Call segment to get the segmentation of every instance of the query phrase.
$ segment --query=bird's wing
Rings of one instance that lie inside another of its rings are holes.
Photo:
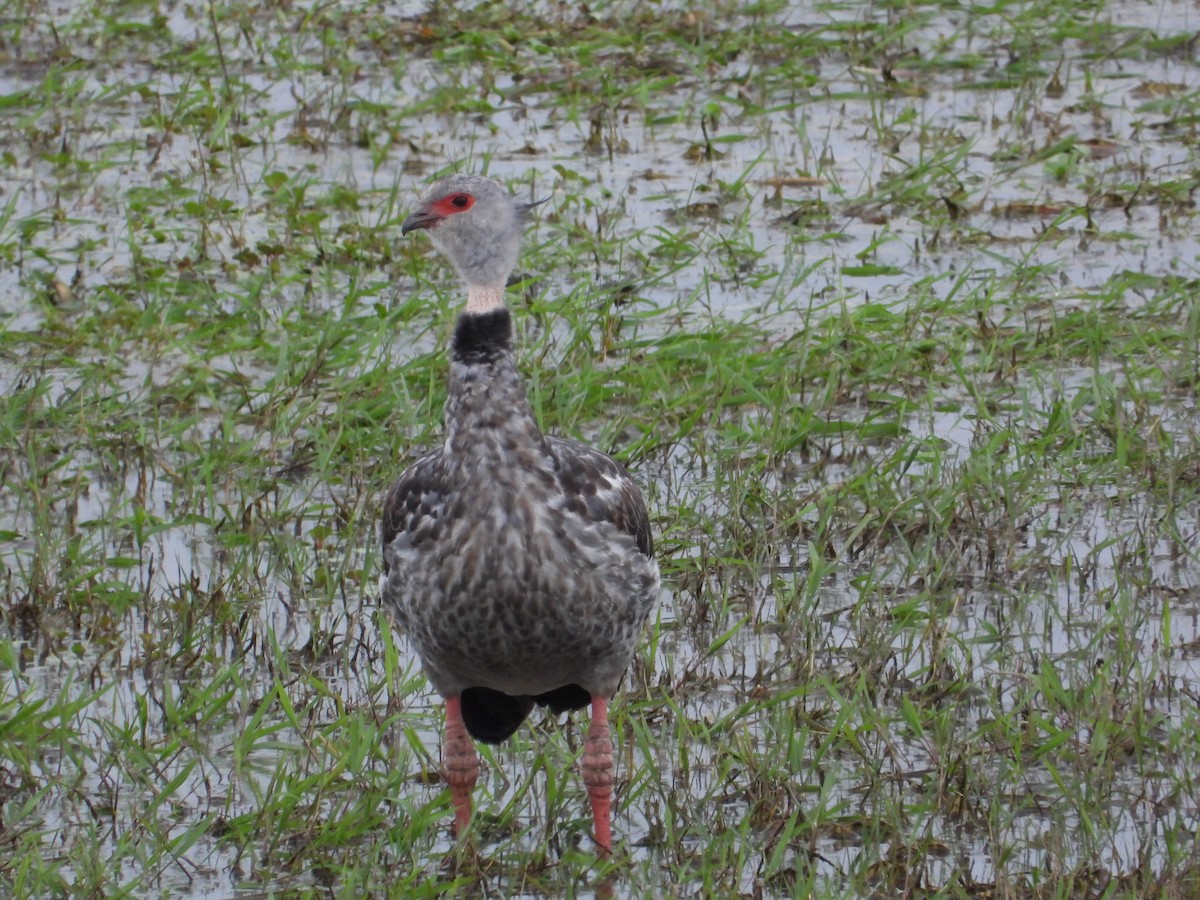
[[[418,545],[437,530],[450,489],[444,482],[440,464],[442,451],[438,449],[417,460],[400,477],[388,493],[383,506],[381,528],[382,545],[385,549],[402,535],[410,545]],[[384,574],[389,570],[388,554],[384,552]]]
[[[611,523],[624,533],[634,538],[639,551],[647,557],[653,557],[653,542],[647,508],[639,488],[622,466],[605,454],[588,446],[572,440],[547,436],[547,442],[557,464],[557,472],[566,500],[566,508],[590,521]]]

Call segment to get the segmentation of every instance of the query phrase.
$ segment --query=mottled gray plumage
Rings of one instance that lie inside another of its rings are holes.
[[[543,436],[535,424],[509,353],[492,362],[474,365],[452,364],[445,447],[422,458],[401,477],[388,496],[383,524],[385,577],[383,596],[416,649],[433,687],[446,697],[472,687],[485,687],[513,696],[536,696],[570,684],[607,697],[615,692],[658,592],[658,571],[652,557],[647,514],[636,487],[612,459],[579,443]]]
[[[635,483],[611,457],[577,442],[543,435],[531,410],[511,350],[511,322],[508,309],[499,304],[485,311],[461,313],[453,340],[443,446],[412,464],[391,490],[384,505],[382,532],[384,573],[380,591],[398,626],[411,641],[434,688],[448,699],[461,696],[463,720],[474,738],[493,741],[508,737],[536,702],[557,710],[575,708],[615,693],[659,592],[659,577],[645,504]],[[502,286],[518,257],[520,226],[527,210],[493,181],[470,175],[453,175],[432,186],[404,229],[424,228],[470,289]],[[468,194],[474,207],[457,214],[457,202]]]

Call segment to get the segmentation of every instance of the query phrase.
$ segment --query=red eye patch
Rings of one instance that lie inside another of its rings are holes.
[[[446,216],[468,210],[475,204],[475,198],[469,193],[455,193],[439,199],[431,205],[431,210],[442,216]]]

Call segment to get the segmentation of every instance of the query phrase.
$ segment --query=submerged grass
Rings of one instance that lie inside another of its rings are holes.
[[[1200,335],[1194,231],[1194,65],[1186,10],[1111,2],[962,8],[959,4],[647,4],[295,5],[182,7],[92,0],[61,15],[19,3],[0,17],[0,281],[0,892],[17,896],[430,896],[439,894],[691,896],[1192,896],[1200,886],[1196,848],[1200,473],[1196,405]],[[579,730],[543,720],[485,754],[473,853],[454,849],[437,764],[439,713],[408,646],[391,635],[375,601],[377,502],[407,460],[436,443],[455,294],[448,273],[397,228],[418,186],[455,163],[505,177],[522,196],[551,198],[528,236],[523,282],[511,290],[528,390],[547,430],[584,437],[624,460],[646,486],[669,589],[612,714],[619,761],[617,854],[610,864],[593,857],[578,778]]]

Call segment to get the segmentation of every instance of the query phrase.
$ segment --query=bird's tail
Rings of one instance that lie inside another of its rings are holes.
[[[587,706],[591,699],[589,693],[579,686],[571,684],[534,696],[515,696],[484,687],[465,688],[460,695],[462,717],[467,730],[472,738],[485,743],[498,744],[510,737],[527,717],[535,705],[548,706],[556,714]]]
[[[514,733],[534,707],[534,699],[528,696],[513,696],[487,688],[473,687],[462,691],[460,700],[463,720],[468,732],[473,739],[486,743],[496,744],[504,741]]]

